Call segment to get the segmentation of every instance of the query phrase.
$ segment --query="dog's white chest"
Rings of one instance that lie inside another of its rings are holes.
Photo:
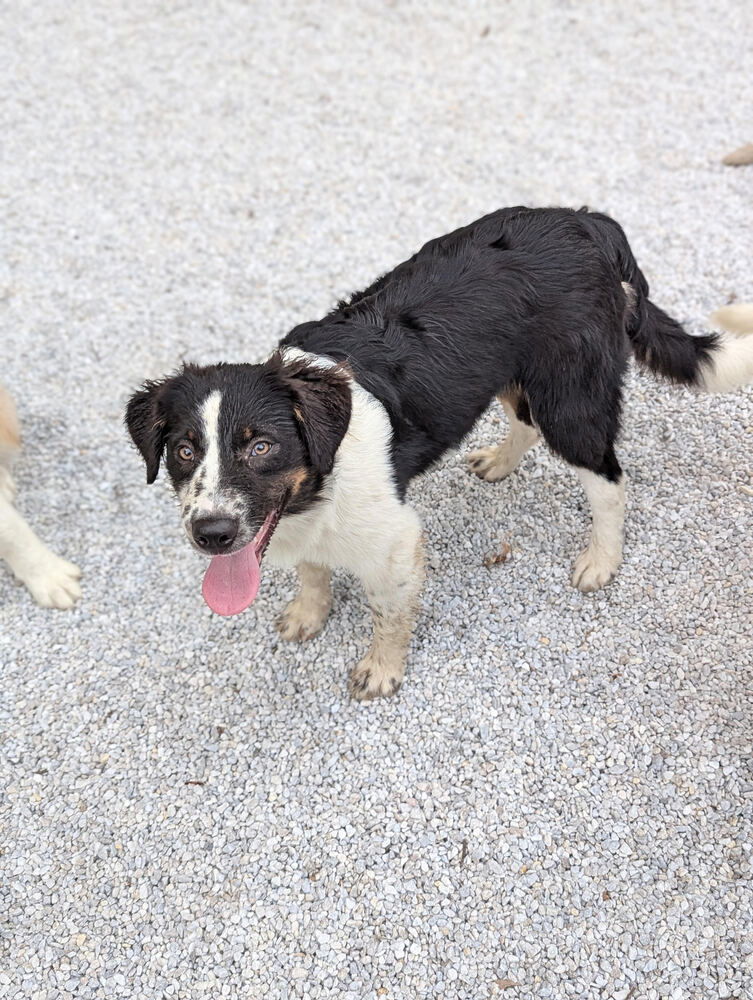
[[[403,506],[396,494],[390,457],[391,426],[385,408],[360,386],[354,384],[351,423],[339,450],[335,466],[320,502],[303,514],[283,517],[271,540],[267,555],[271,562],[288,567],[304,562],[356,570],[365,561],[375,558],[386,537],[391,534],[395,522],[403,517]]]

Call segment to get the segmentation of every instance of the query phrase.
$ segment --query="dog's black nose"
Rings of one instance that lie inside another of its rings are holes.
[[[198,546],[209,553],[214,554],[220,554],[227,551],[235,540],[239,529],[238,519],[222,517],[218,518],[212,517],[196,519],[192,526],[193,537]]]

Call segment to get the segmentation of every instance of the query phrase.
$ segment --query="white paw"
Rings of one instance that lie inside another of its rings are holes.
[[[620,564],[620,556],[608,552],[601,548],[589,546],[576,559],[571,580],[572,585],[585,593],[596,591],[607,585],[615,576]]]
[[[37,603],[42,607],[64,609],[71,609],[82,594],[78,581],[82,573],[77,566],[47,550],[44,554],[19,571],[16,567],[15,574],[28,589]]]
[[[471,470],[480,478],[489,482],[498,481],[506,477],[515,470],[519,461],[519,456],[515,456],[505,441],[501,445],[486,447],[468,454],[467,461]]]
[[[0,498],[5,499],[8,503],[12,503],[16,494],[16,486],[10,471],[0,465]]]
[[[350,674],[348,686],[351,697],[362,702],[380,697],[389,697],[395,695],[401,687],[404,676],[404,661],[400,659],[394,660],[386,660],[372,651],[363,658]]]
[[[323,602],[300,595],[290,602],[276,620],[276,627],[282,638],[288,641],[305,641],[317,635],[323,628],[330,610],[330,601]]]

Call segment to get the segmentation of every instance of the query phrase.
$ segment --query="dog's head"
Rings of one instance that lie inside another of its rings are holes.
[[[180,503],[184,528],[196,550],[214,558],[204,580],[204,595],[211,607],[226,615],[246,608],[257,594],[259,579],[258,565],[281,516],[304,511],[319,495],[324,478],[332,471],[336,453],[349,424],[351,409],[351,393],[347,371],[340,366],[323,364],[304,356],[277,353],[262,365],[224,364],[206,367],[186,366],[182,371],[159,381],[148,382],[128,401],[126,425],[147,466],[147,484],[155,481],[163,458]]]

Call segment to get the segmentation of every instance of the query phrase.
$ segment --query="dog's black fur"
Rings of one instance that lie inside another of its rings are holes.
[[[678,383],[693,384],[717,342],[714,334],[694,338],[648,299],[648,283],[636,264],[622,228],[608,216],[583,210],[514,208],[500,209],[470,225],[426,244],[417,254],[338,307],[322,320],[297,326],[280,343],[347,363],[359,383],[385,405],[392,423],[394,472],[401,497],[410,481],[461,441],[497,394],[511,390],[516,393],[519,419],[536,424],[550,447],[568,462],[615,481],[621,476],[613,445],[619,429],[623,378],[630,348],[639,362]],[[633,295],[627,295],[621,283],[630,284]]]
[[[753,380],[753,352],[743,342],[713,335],[692,337],[648,299],[648,287],[619,225],[604,215],[583,210],[507,208],[434,241],[321,320],[297,326],[280,343],[278,351],[262,364],[191,366],[161,381],[148,383],[129,402],[126,424],[146,463],[148,483],[155,479],[163,456],[181,502],[185,531],[198,551],[215,556],[202,585],[206,601],[218,614],[238,614],[255,598],[261,557],[298,567],[302,590],[283,612],[278,628],[285,639],[305,639],[322,629],[331,604],[330,570],[342,568],[362,579],[375,622],[372,646],[351,674],[351,691],[359,700],[393,694],[400,686],[423,579],[421,524],[404,496],[409,482],[465,437],[495,396],[501,397],[511,422],[505,442],[470,455],[471,470],[491,482],[505,477],[539,436],[517,423],[534,424],[553,451],[577,468],[593,514],[590,542],[575,562],[572,581],[584,593],[600,588],[613,579],[621,560],[626,484],[613,448],[619,429],[624,374],[630,354],[658,375],[708,391],[726,391]]]
[[[619,429],[623,378],[631,349],[637,360],[661,375],[683,384],[695,384],[718,339],[714,334],[694,338],[648,299],[648,284],[636,263],[621,227],[607,216],[585,210],[515,208],[505,208],[436,240],[319,321],[298,325],[279,343],[339,361],[386,409],[393,428],[392,457],[396,486],[401,499],[410,481],[461,441],[497,394],[506,394],[516,407],[519,420],[536,424],[550,447],[568,462],[616,482],[622,473],[613,448]],[[292,484],[285,512],[299,513],[316,501],[350,419],[350,396],[341,368],[328,370],[276,353],[265,364],[186,366],[182,373],[144,386],[129,402],[126,424],[147,465],[147,482],[155,480],[163,452],[176,488],[192,471],[176,458],[181,442],[189,437],[199,463],[203,446],[197,418],[200,403],[215,388],[223,392],[223,454],[231,457],[223,474],[249,497],[249,522],[258,527],[274,497]],[[265,460],[245,461],[245,427],[274,439],[274,452]]]

